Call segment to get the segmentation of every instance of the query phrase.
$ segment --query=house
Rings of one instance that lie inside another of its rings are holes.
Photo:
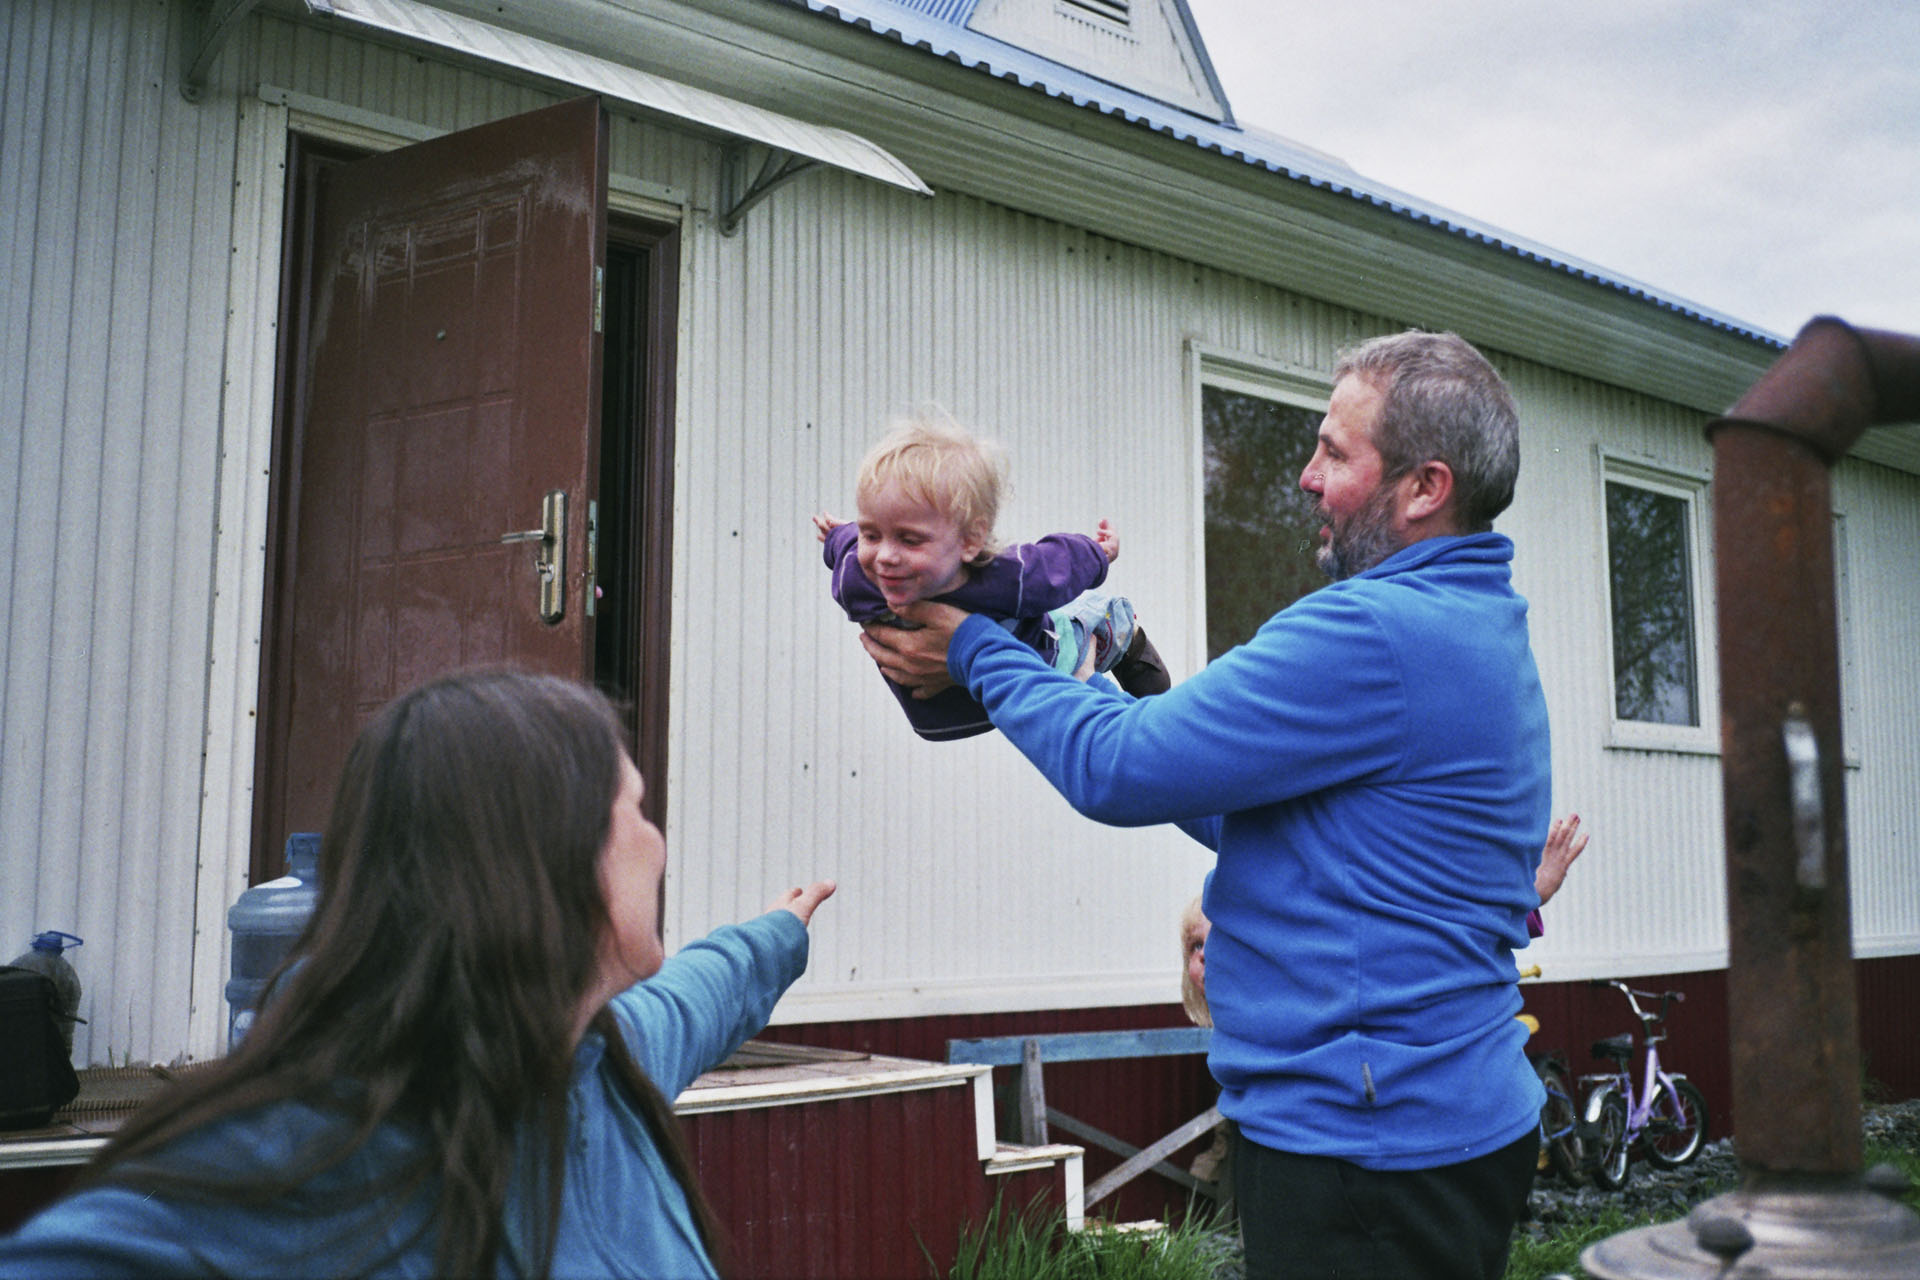
[[[1521,403],[1525,467],[1507,516],[1553,721],[1556,808],[1584,814],[1597,838],[1536,947],[1546,1032],[1572,1049],[1624,1026],[1584,978],[1634,974],[1690,992],[1673,1055],[1724,1097],[1724,895],[1705,424],[1779,354],[1777,336],[1370,181],[1334,157],[1236,120],[1182,0],[24,0],[7,10],[0,121],[1,463],[9,555],[0,636],[0,938],[57,927],[84,937],[82,1063],[202,1060],[225,1042],[226,910],[249,883],[276,876],[285,835],[319,826],[344,741],[375,704],[441,665],[508,657],[597,678],[632,698],[638,757],[671,846],[665,922],[671,948],[817,875],[843,886],[820,920],[811,971],[777,1012],[773,1038],[938,1060],[949,1037],[1178,1024],[1176,920],[1207,860],[1173,831],[1104,829],[1077,817],[997,735],[932,746],[913,737],[827,594],[809,513],[850,506],[854,465],[890,414],[933,400],[1007,447],[1016,487],[1002,530],[1022,537],[1113,517],[1126,537],[1113,582],[1136,600],[1179,678],[1301,589],[1296,475],[1342,344],[1406,326],[1457,329],[1499,363]],[[1920,979],[1920,678],[1911,567],[1920,557],[1920,429],[1876,430],[1834,473],[1854,918],[1868,1074],[1903,1094],[1920,1093],[1911,1014]],[[1077,1084],[1116,1128],[1133,1113],[1112,1098],[1170,1095],[1136,1143],[1204,1106],[1204,1076],[1117,1063]],[[349,322],[361,260],[333,247],[364,224],[370,275],[402,305]],[[503,156],[506,190],[469,209],[435,195]],[[528,195],[528,154],[583,194],[557,203]]]

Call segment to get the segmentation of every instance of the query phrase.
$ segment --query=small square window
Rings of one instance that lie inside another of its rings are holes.
[[[1717,748],[1711,711],[1714,682],[1704,590],[1703,508],[1704,480],[1608,458],[1604,460],[1604,508],[1615,745],[1710,750]]]
[[[1843,759],[1848,766],[1858,768],[1861,762],[1858,746],[1863,703],[1860,688],[1861,675],[1856,650],[1847,520],[1843,514],[1835,513],[1832,517],[1832,545],[1835,588],[1835,612],[1840,680]]]
[[[1700,724],[1695,634],[1695,592],[1691,572],[1691,505],[1686,498],[1618,480],[1606,482],[1606,499],[1615,709],[1618,719],[1674,725]]]
[[[1269,383],[1241,372],[1236,376],[1202,365],[1201,406],[1207,660],[1249,639],[1273,614],[1328,581],[1314,559],[1320,521],[1314,513],[1315,499],[1298,487],[1301,471],[1312,456],[1326,405],[1325,393],[1315,386],[1303,394],[1293,386],[1299,380],[1278,375]]]

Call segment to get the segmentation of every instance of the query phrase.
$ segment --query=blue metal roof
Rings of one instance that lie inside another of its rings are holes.
[[[1219,124],[967,28],[978,0],[789,0],[811,10],[972,69],[1120,119],[1289,179],[1337,194],[1586,281],[1709,326],[1779,347],[1787,342],[1779,336],[1463,214],[1427,202],[1365,177],[1337,158],[1269,132],[1228,122]],[[1199,35],[1182,0],[1176,0],[1198,47]]]

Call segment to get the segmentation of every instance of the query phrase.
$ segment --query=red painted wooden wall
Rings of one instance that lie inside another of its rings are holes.
[[[1048,1065],[1044,1069],[1047,1104],[1137,1147],[1146,1146],[1213,1105],[1218,1095],[1201,1055]],[[947,1040],[1058,1032],[1102,1031],[1190,1025],[1180,1005],[1046,1011],[777,1026],[766,1029],[760,1038],[944,1062]],[[1137,1221],[1184,1213],[1188,1192],[1168,1180],[1149,1174],[1133,1181],[1090,1210],[1097,1217],[1120,1221]],[[1000,1139],[1017,1142],[1016,1068],[995,1068]],[[1085,1182],[1090,1185],[1120,1162],[1120,1158],[1061,1131],[1053,1139],[1086,1147]],[[1205,1139],[1174,1155],[1171,1162],[1182,1169],[1206,1147]]]

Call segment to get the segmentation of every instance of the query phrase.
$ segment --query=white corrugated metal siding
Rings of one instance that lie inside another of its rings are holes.
[[[1856,766],[1848,768],[1849,879],[1857,956],[1901,955],[1920,950],[1920,478],[1869,463],[1848,461],[1835,470],[1835,508],[1844,514],[1848,591],[1842,606],[1852,621],[1848,657],[1854,667],[1857,713],[1845,732]]]
[[[1546,913],[1547,933],[1527,953],[1555,981],[1613,973],[1683,971],[1724,965],[1727,947],[1720,768],[1717,755],[1612,746],[1611,644],[1601,449],[1682,474],[1705,474],[1712,464],[1703,415],[1637,394],[1518,362],[1500,360],[1519,401],[1523,430],[1522,470],[1513,508],[1497,525],[1516,540],[1515,583],[1529,602],[1534,648],[1550,705],[1556,813],[1578,812],[1593,842]],[[1711,580],[1697,585],[1696,623],[1713,627]],[[1702,708],[1705,724],[1717,724],[1717,711]]]
[[[1198,886],[1206,858],[1171,831],[1112,831],[1077,818],[997,736],[934,747],[914,738],[829,597],[808,515],[820,507],[851,515],[853,468],[890,413],[932,399],[1007,446],[1014,480],[1001,531],[1014,539],[1116,519],[1125,549],[1114,571],[1178,676],[1200,661],[1201,576],[1192,348],[1325,371],[1340,344],[1397,325],[950,192],[930,202],[831,170],[808,173],[754,209],[731,239],[715,233],[716,142],[616,115],[614,185],[685,195],[677,420],[668,932],[672,945],[761,906],[783,885],[831,874],[843,892],[819,917],[812,973],[780,1013],[785,1020],[1171,1000],[1176,976],[1175,913]],[[87,1060],[162,1059],[218,1047],[225,906],[240,889],[248,827],[285,128],[314,122],[368,141],[437,133],[543,105],[551,94],[273,17],[249,18],[217,61],[202,105],[182,101],[162,61],[180,5],[37,2],[8,9],[0,116],[0,254],[9,323],[0,337],[0,525],[9,533],[0,766],[0,945],[58,926],[86,936]],[[1725,956],[1716,757],[1611,748],[1598,447],[1690,472],[1710,468],[1698,412],[1503,358],[1522,403],[1527,465],[1509,517],[1553,715],[1556,806],[1586,815],[1596,837],[1537,944],[1551,977],[1709,967]],[[1915,833],[1917,607],[1908,584],[1920,553],[1920,480],[1852,463],[1841,471],[1863,706],[1852,778],[1856,918],[1863,945],[1893,954],[1920,946]]]
[[[813,175],[801,198],[769,201],[734,239],[694,235],[694,274],[706,284],[691,329],[680,399],[674,770],[670,800],[676,863],[669,882],[676,937],[758,907],[779,884],[830,874],[844,886],[817,941],[813,976],[784,1016],[812,1017],[1166,1000],[1173,990],[1175,916],[1198,886],[1202,859],[1171,831],[1110,831],[1078,819],[997,736],[932,747],[914,737],[834,604],[808,515],[820,507],[851,516],[853,470],[891,413],[934,399],[1009,450],[1015,495],[1000,523],[1003,536],[1019,538],[1116,519],[1125,547],[1111,582],[1136,597],[1176,667],[1192,660],[1181,626],[1190,609],[1185,536],[1194,494],[1184,476],[1182,290],[1168,288],[1169,261],[971,200],[914,201],[835,175]],[[1165,360],[1141,358],[1163,336]]]
[[[37,2],[6,7],[0,114],[0,315],[0,526],[9,540],[0,693],[4,708],[4,766],[0,768],[0,945],[20,949],[34,930],[60,927],[87,939],[73,958],[86,995],[75,1049],[82,1062],[172,1057],[187,1046],[196,934],[196,869],[216,485],[234,132],[231,110],[191,108],[170,85],[167,54],[179,46],[168,6]]]

